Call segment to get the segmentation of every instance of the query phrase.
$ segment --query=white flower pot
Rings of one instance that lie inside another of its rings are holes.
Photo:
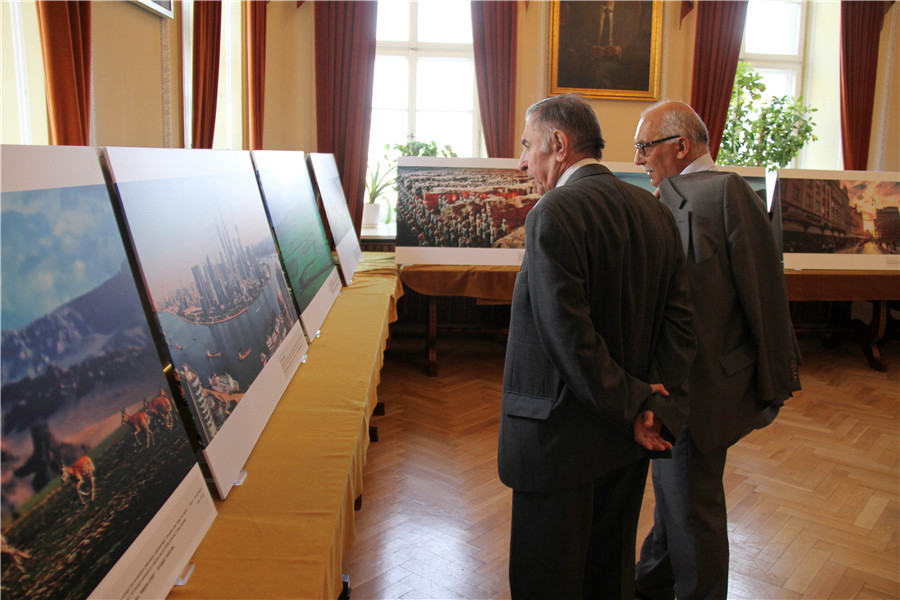
[[[382,207],[380,203],[365,203],[363,206],[363,212],[362,225],[365,227],[377,227],[381,221]]]

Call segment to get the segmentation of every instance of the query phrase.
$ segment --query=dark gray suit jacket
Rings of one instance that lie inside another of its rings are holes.
[[[791,393],[800,389],[798,367],[800,355],[790,318],[782,261],[776,246],[768,214],[759,198],[740,176],[727,172],[706,171],[667,178],[659,185],[660,199],[674,214],[688,260],[695,312],[693,325],[698,339],[698,351],[690,379],[691,409],[689,421],[692,438],[702,452],[729,446],[754,429],[769,424]]]
[[[671,434],[678,435],[686,418],[687,374],[695,349],[685,259],[671,213],[648,192],[621,181],[600,164],[581,167],[566,184],[546,193],[530,212],[526,221],[526,252],[515,285],[505,366],[499,448],[499,477],[508,486],[521,491],[552,491],[572,488],[640,459],[646,452],[633,440],[633,420],[641,409],[654,410]],[[650,383],[663,382],[672,396],[667,398],[651,393]]]

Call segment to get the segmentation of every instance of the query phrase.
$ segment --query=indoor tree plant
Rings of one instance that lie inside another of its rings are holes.
[[[743,166],[764,166],[768,172],[784,167],[794,159],[805,144],[814,140],[812,115],[817,109],[804,105],[802,97],[782,96],[763,100],[763,93],[766,89],[761,76],[749,63],[740,62],[737,69],[734,88],[729,106],[725,128],[717,159],[720,164]]]

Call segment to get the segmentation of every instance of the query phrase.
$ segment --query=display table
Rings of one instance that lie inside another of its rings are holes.
[[[283,395],[246,464],[247,476],[242,486],[233,488],[225,501],[215,501],[218,515],[193,558],[194,572],[185,586],[172,589],[169,599],[215,598],[312,598],[337,599],[342,590],[342,556],[354,538],[354,503],[362,493],[362,476],[369,440],[368,423],[377,400],[376,393],[390,321],[396,320],[396,302],[403,293],[392,253],[364,253],[351,286],[343,289],[321,327],[321,336],[310,344],[306,363],[300,366]]]
[[[888,301],[900,300],[900,271],[878,270],[786,270],[785,274],[789,299],[793,301],[870,301],[873,305],[873,313],[870,323],[866,324],[854,320],[849,325],[871,366],[876,370],[887,371],[887,365],[881,356],[877,345],[884,336],[888,317]]]
[[[900,271],[806,270],[785,270],[789,301],[869,301],[873,303],[873,318],[869,324],[855,324],[853,328],[858,341],[873,368],[886,371],[886,365],[880,355],[877,345],[884,335],[888,314],[888,301],[900,300]],[[437,310],[436,297],[441,296],[466,296],[489,302],[511,302],[518,266],[407,265],[400,269],[400,277],[405,286],[429,297],[427,345],[429,374],[436,375],[437,369],[436,341],[437,337]]]
[[[415,291],[428,297],[428,318],[426,347],[428,364],[427,371],[430,376],[437,376],[437,296],[461,296],[473,298],[486,303],[507,304],[511,302],[516,276],[520,269],[520,266],[427,265],[404,265],[400,271],[400,278],[404,285]]]

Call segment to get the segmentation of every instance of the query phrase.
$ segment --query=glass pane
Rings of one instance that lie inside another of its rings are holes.
[[[418,14],[418,22],[417,35],[420,42],[473,44],[470,0],[428,0],[418,2],[417,6]]]
[[[473,157],[473,116],[471,112],[416,111],[416,140],[427,143],[434,141],[440,149],[449,144],[453,150],[459,157]]]
[[[795,84],[796,78],[796,74],[793,70],[760,68],[756,69],[762,77],[762,82],[766,85],[766,90],[763,95],[765,98],[778,97],[787,95],[792,96],[796,96]]]
[[[474,60],[470,58],[420,58],[417,64],[416,100],[418,109],[435,110],[464,110],[471,111],[474,99]]]
[[[381,159],[386,153],[385,144],[403,144],[407,138],[408,117],[406,110],[395,110],[373,109],[372,114],[368,155],[370,161]]]
[[[376,35],[377,41],[409,41],[409,4],[408,0],[378,0]]]
[[[800,55],[801,16],[802,10],[800,2],[793,2],[773,0],[749,0],[745,28],[745,54],[765,54]]]
[[[373,94],[373,108],[408,109],[408,65],[407,58],[402,56],[388,56],[380,55],[376,57],[375,64]]]

